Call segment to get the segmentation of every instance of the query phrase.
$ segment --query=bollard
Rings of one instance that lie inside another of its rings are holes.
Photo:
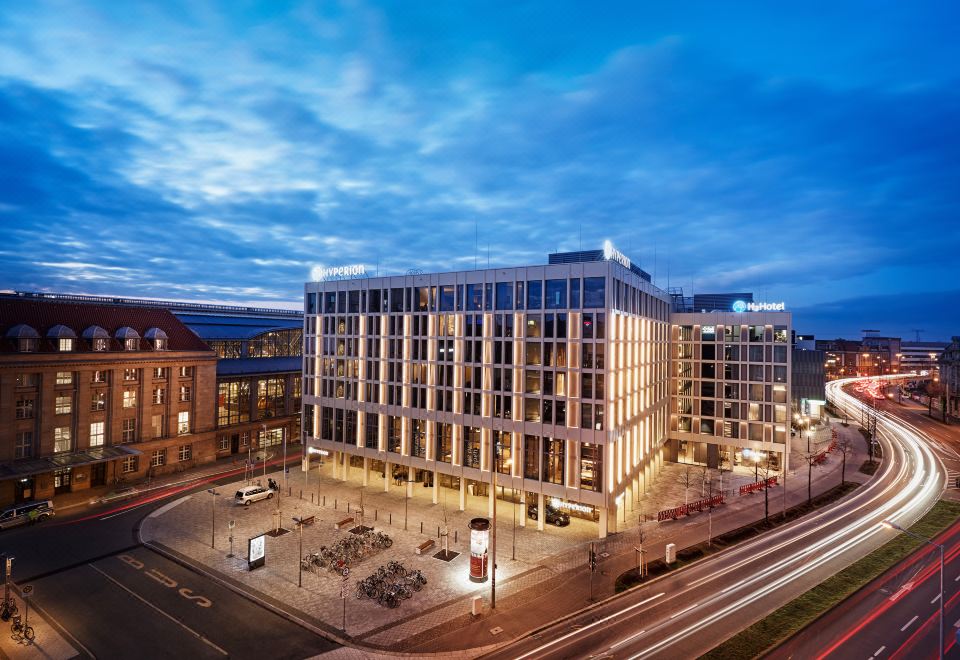
[[[338,504],[338,500],[335,498],[334,505],[335,511],[337,508]]]
[[[303,500],[303,492],[301,488],[300,491],[299,499]]]
[[[314,501],[313,494],[313,493],[310,494],[311,499],[311,503],[312,505]]]
[[[420,528],[420,532],[422,536],[423,533],[423,522],[421,521]]]
[[[292,497],[292,486],[288,486],[288,497]]]
[[[378,519],[378,511],[379,510],[375,509],[375,515],[374,520],[377,521]]]
[[[457,543],[458,534],[458,530],[455,530],[455,543]]]
[[[437,538],[440,538],[440,526],[438,526],[437,529]]]
[[[323,503],[322,506],[326,507],[325,506],[325,493],[323,496],[323,501],[322,499]]]
[[[389,515],[389,520],[388,524],[391,525],[392,525],[392,512],[390,512]]]
[[[350,504],[348,500],[347,507],[347,512],[349,515],[350,511]]]

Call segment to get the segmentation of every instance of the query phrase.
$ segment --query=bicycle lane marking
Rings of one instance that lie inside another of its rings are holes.
[[[141,602],[191,634],[223,655],[228,656],[228,652],[200,633],[194,630],[172,615],[155,605],[120,582],[93,564],[88,564],[88,566],[99,573],[109,581],[117,586]]]

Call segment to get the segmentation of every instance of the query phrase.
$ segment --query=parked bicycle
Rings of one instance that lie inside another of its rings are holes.
[[[401,562],[391,561],[385,566],[381,566],[371,575],[356,584],[356,596],[359,600],[365,597],[375,601],[382,606],[392,608],[399,606],[400,602],[410,598],[414,592],[420,591],[427,582],[426,578],[419,569],[408,571]]]
[[[0,608],[0,620],[5,622],[10,620],[13,616],[18,614],[18,608],[14,599],[7,600],[4,600]]]
[[[11,626],[13,637],[18,641],[22,640],[33,641],[35,636],[35,633],[33,627],[23,623],[19,614],[12,616],[13,620]]]

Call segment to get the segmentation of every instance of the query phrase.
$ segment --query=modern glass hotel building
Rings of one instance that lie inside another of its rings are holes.
[[[441,487],[457,490],[462,510],[468,494],[493,497],[492,480],[524,504],[536,504],[541,513],[547,501],[573,515],[595,520],[600,538],[615,530],[624,506],[649,488],[664,459],[677,457],[692,442],[740,443],[724,433],[722,422],[709,435],[700,415],[677,414],[682,371],[671,367],[671,341],[682,339],[698,319],[685,319],[683,327],[671,327],[670,298],[640,269],[608,245],[604,250],[551,254],[548,265],[354,279],[343,268],[328,273],[334,279],[305,285],[305,337],[303,395],[303,430],[309,451],[332,456],[335,475],[345,480],[348,469],[362,469],[363,485],[412,489],[416,481],[432,487],[435,504]],[[699,381],[690,388],[690,411],[708,391]],[[772,430],[763,437],[769,450],[783,437]],[[756,435],[753,425],[744,426],[743,445]],[[685,342],[675,359],[694,349]],[[697,341],[705,338],[697,323]]]

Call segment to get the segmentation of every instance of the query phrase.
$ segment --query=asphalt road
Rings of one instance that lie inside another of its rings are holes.
[[[935,548],[925,546],[836,607],[829,614],[794,636],[769,656],[775,658],[839,658],[936,657],[939,632],[939,553]],[[944,545],[945,570],[944,579],[945,605],[944,640],[948,656],[960,658],[956,637],[960,622],[960,523],[956,523],[934,541]],[[928,418],[925,408],[911,403],[902,406],[888,401],[882,409],[923,431],[941,456],[952,476],[960,471],[960,429]],[[952,477],[948,485],[954,485]]]
[[[879,424],[884,455],[888,458],[875,479],[838,504],[764,536],[735,547],[597,607],[490,654],[490,658],[560,658],[585,657],[632,658],[660,657],[665,658],[696,657],[751,623],[789,601],[894,536],[894,532],[881,527],[880,520],[890,518],[907,525],[924,513],[939,497],[945,477],[941,463],[921,439],[892,420],[885,419]]]
[[[277,659],[310,657],[335,648],[335,644],[229,590],[201,574],[172,561],[139,544],[136,532],[143,518],[173,498],[210,487],[210,481],[191,489],[171,489],[170,494],[71,511],[43,524],[0,532],[0,552],[14,556],[13,576],[18,585],[34,584],[34,600],[80,651],[98,658],[238,658]]]

